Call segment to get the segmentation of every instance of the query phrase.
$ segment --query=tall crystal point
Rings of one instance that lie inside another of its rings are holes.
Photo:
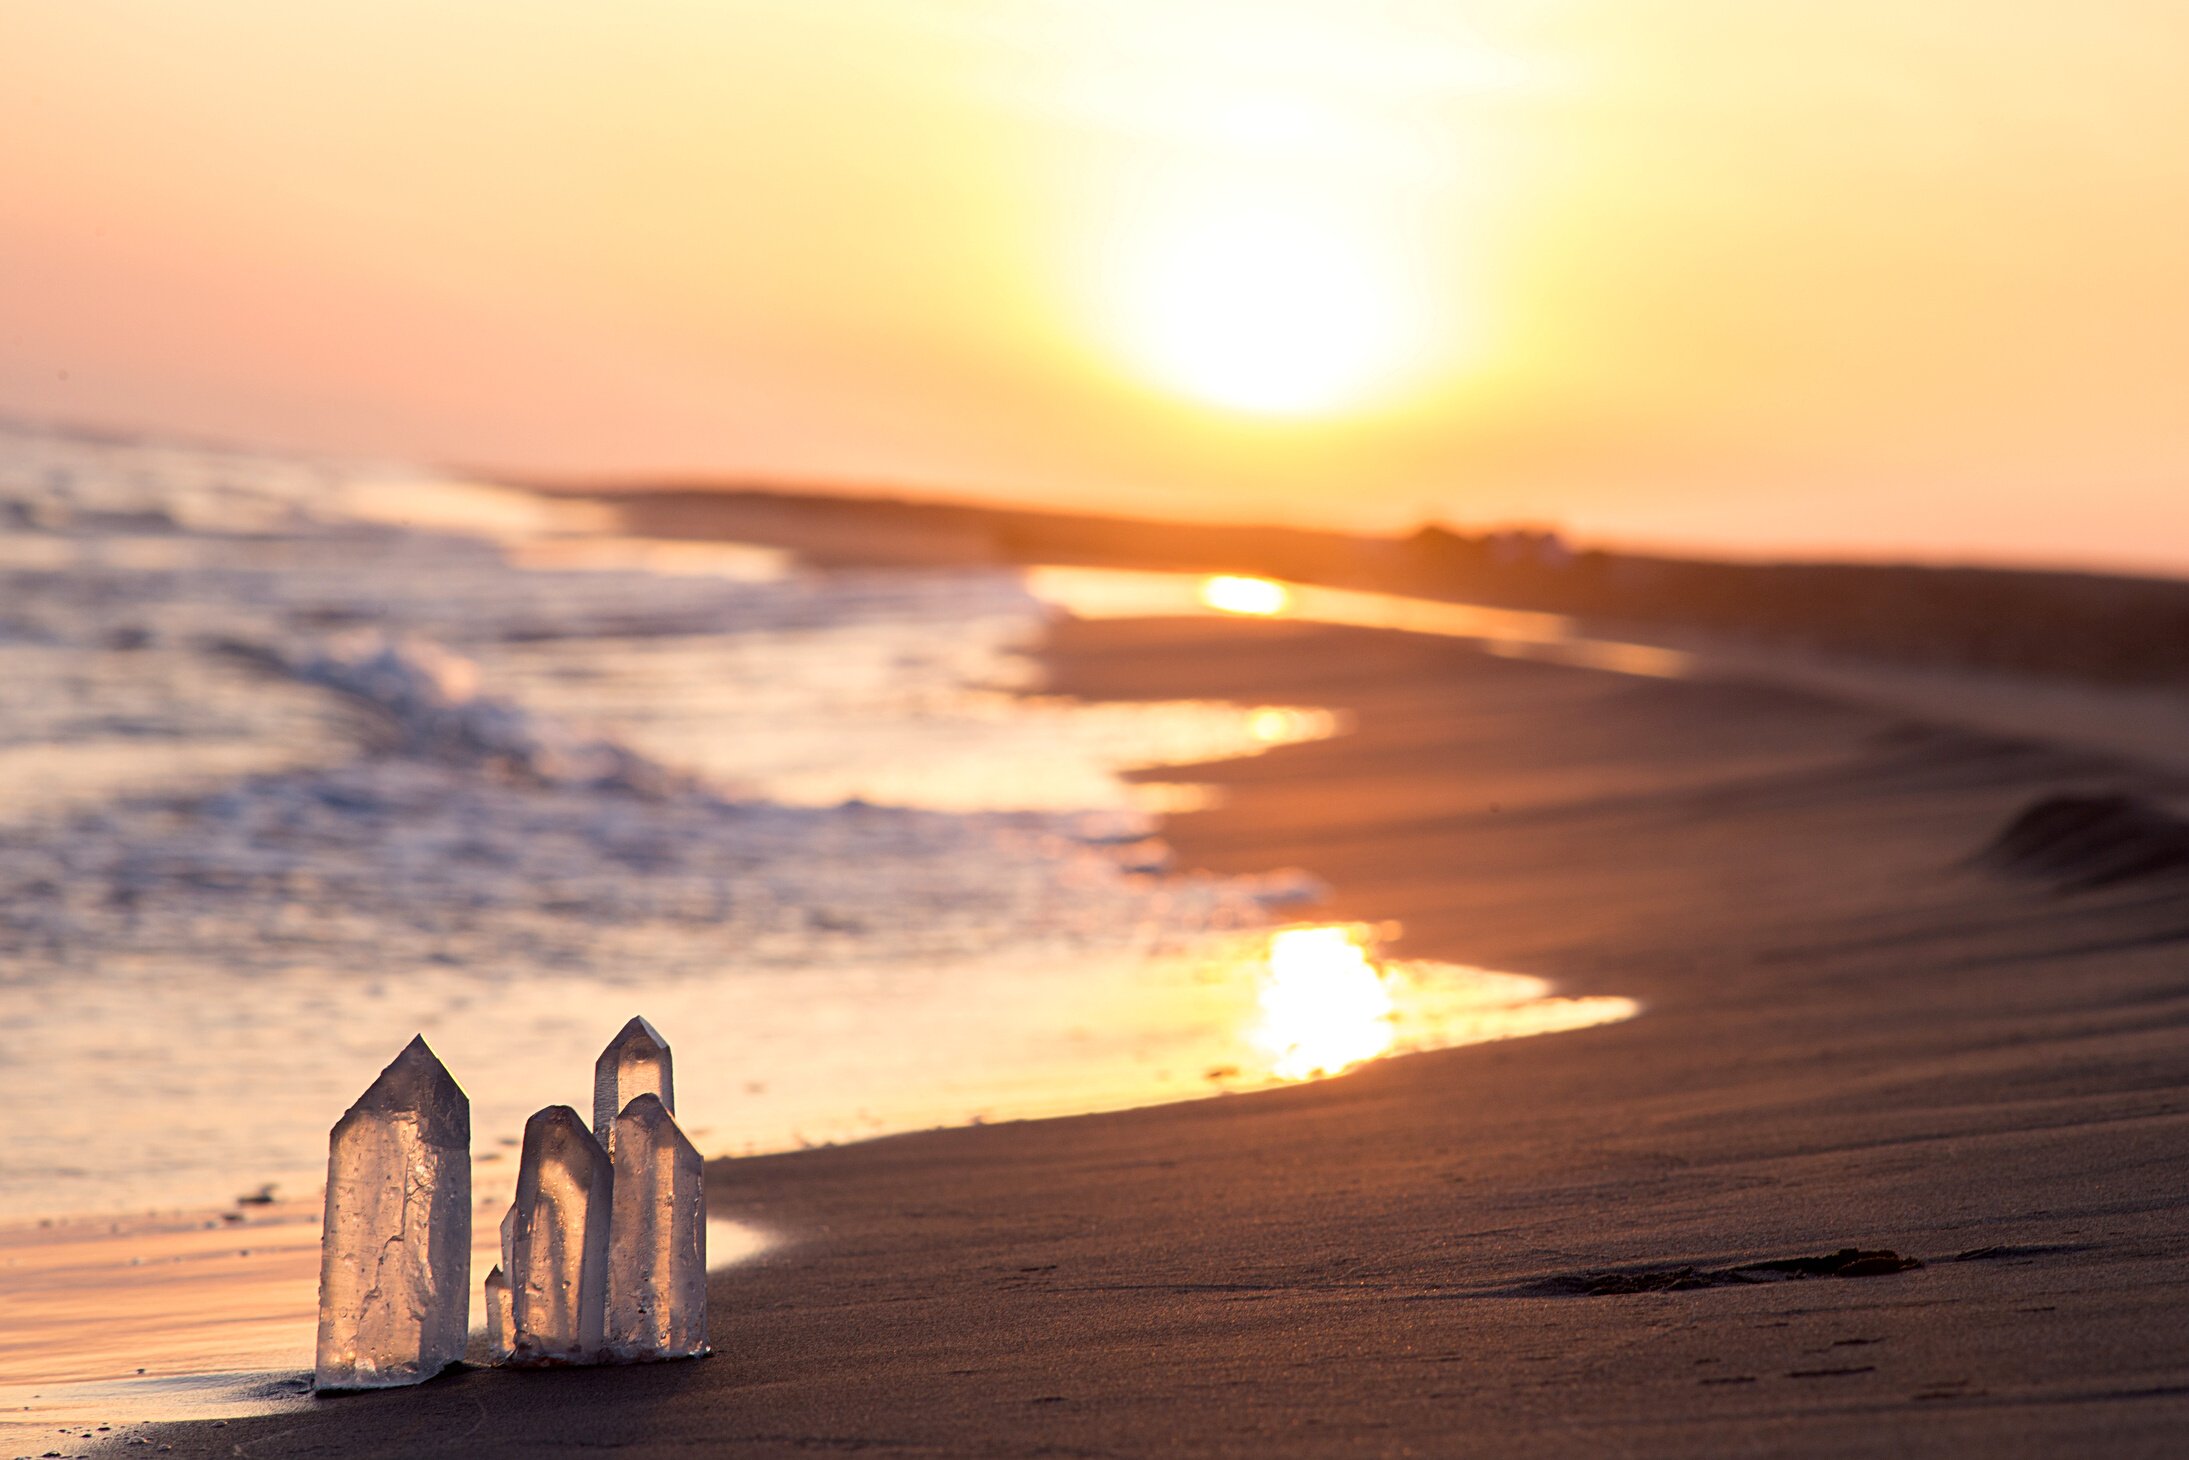
[[[659,1097],[649,1092],[635,1097],[615,1121],[615,1179],[608,1282],[608,1347],[612,1357],[628,1361],[696,1356],[706,1353],[705,1197],[702,1160]]]
[[[640,1093],[657,1094],[666,1111],[675,1113],[671,1049],[655,1028],[645,1018],[634,1016],[613,1038],[596,1061],[593,1118],[593,1129],[597,1138],[613,1152],[614,1128],[617,1118]]]
[[[324,1216],[314,1388],[327,1389],[392,1387],[422,1382],[463,1357],[467,1335],[471,1213],[469,1100],[420,1036],[414,1038],[332,1128]]]
[[[517,1189],[508,1278],[512,1296],[512,1362],[518,1364],[587,1363],[597,1361],[603,1348],[609,1229],[613,1195],[613,1173],[608,1154],[570,1106],[552,1106],[535,1113],[525,1128]]]

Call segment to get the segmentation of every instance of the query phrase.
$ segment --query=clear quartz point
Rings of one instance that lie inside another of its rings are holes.
[[[468,1323],[471,1205],[469,1100],[420,1036],[413,1039],[332,1128],[325,1200],[314,1389],[388,1388],[421,1383],[464,1356]]]
[[[511,1237],[511,1263],[507,1274],[512,1296],[511,1363],[522,1365],[597,1363],[603,1351],[608,1245],[614,1178],[609,1156],[570,1106],[551,1106],[529,1119],[524,1135]]]
[[[498,1364],[508,1361],[512,1353],[513,1303],[511,1290],[502,1266],[497,1264],[490,1271],[484,1282],[484,1294],[488,1338],[492,1361]]]
[[[706,1353],[706,1206],[702,1160],[659,1097],[650,1092],[637,1095],[615,1120],[615,1182],[608,1276],[608,1351],[612,1358],[627,1362],[699,1356]]]
[[[669,1114],[675,1113],[671,1049],[655,1028],[643,1017],[634,1016],[607,1045],[596,1062],[593,1116],[593,1131],[612,1154],[616,1119],[641,1093],[654,1093]]]

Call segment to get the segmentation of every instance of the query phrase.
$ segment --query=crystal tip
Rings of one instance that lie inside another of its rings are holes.
[[[344,1117],[363,1112],[379,1114],[414,1114],[419,1116],[429,1142],[469,1147],[469,1098],[419,1034],[387,1065]]]
[[[578,1141],[582,1146],[604,1151],[584,1120],[575,1110],[565,1104],[541,1108],[530,1117],[525,1128],[524,1143],[528,1158],[536,1144],[554,1141]]]
[[[615,1053],[633,1045],[647,1045],[662,1051],[667,1051],[668,1043],[651,1023],[642,1016],[634,1015],[619,1031],[604,1050],[604,1056]]]
[[[663,1123],[673,1123],[673,1117],[656,1093],[649,1091],[635,1096],[624,1108],[618,1116],[618,1120],[630,1120],[646,1126],[657,1126]]]

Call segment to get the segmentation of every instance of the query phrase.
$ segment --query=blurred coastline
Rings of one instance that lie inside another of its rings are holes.
[[[2115,685],[2189,685],[2189,579],[1999,567],[1684,558],[1576,544],[1540,527],[1473,529],[1430,523],[1403,537],[1366,536],[1286,527],[1162,521],[751,485],[722,483],[540,483],[545,493],[610,509],[626,530],[653,538],[738,541],[790,549],[809,561],[840,564],[1083,565],[1261,576],[1569,615],[1632,632],[1709,638],[1730,647],[1851,657],[1910,667],[2042,675]]]

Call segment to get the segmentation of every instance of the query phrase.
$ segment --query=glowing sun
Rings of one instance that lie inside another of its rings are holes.
[[[1265,415],[1307,415],[1342,409],[1376,396],[1403,361],[1407,318],[1388,266],[1366,240],[1348,231],[1343,220],[1302,208],[1214,208],[1154,231],[1125,279],[1126,342],[1146,373],[1166,387],[1218,406]]]

